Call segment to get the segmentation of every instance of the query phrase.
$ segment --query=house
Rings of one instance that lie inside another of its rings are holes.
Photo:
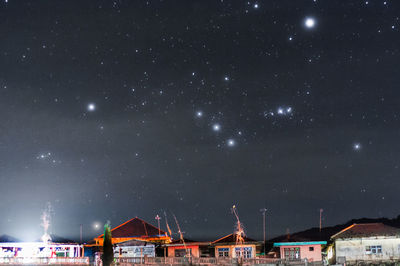
[[[175,240],[168,244],[164,244],[167,249],[168,258],[169,257],[183,257],[187,256],[194,257],[209,257],[213,254],[210,253],[210,247],[211,243],[209,242],[200,242],[187,239],[184,239],[184,244],[183,241],[179,239],[180,240]]]
[[[167,243],[171,242],[171,238],[167,234],[167,233],[137,217],[136,217],[116,227],[111,230],[112,240],[112,244],[114,244],[131,240],[139,240],[158,243]],[[93,239],[98,247],[103,245],[103,234]]]
[[[226,258],[254,258],[256,255],[256,249],[261,247],[261,243],[249,238],[245,236],[243,238],[243,244],[236,244],[236,238],[237,238],[235,234],[231,234],[216,240],[211,244],[214,248],[215,252],[215,257],[221,258],[225,257]]]
[[[301,260],[306,259],[309,261],[322,261],[322,245],[326,245],[328,243],[325,241],[308,241],[304,242],[284,242],[274,243],[272,247],[278,247],[280,250],[280,258],[287,260]]]
[[[115,258],[122,257],[130,257],[128,258],[137,257],[155,257],[155,244],[149,242],[137,240],[128,240],[130,241],[120,242],[114,245],[114,256]]]
[[[391,262],[400,260],[400,229],[386,225],[382,223],[370,223],[368,224],[354,224],[344,229],[331,237],[334,244],[328,252],[328,259],[334,259],[338,262],[342,263],[351,264],[361,261],[368,263],[380,263]]]

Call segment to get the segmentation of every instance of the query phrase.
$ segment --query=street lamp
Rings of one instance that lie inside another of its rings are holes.
[[[261,208],[263,209],[260,209],[261,214],[262,212],[263,218],[263,232],[264,248],[264,257],[266,253],[266,215],[267,209],[265,208]]]
[[[158,226],[159,236],[161,235],[160,230],[160,221],[161,217],[157,214],[155,218],[158,222]]]

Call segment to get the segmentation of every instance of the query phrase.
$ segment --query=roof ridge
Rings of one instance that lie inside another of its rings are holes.
[[[215,243],[229,236],[233,235],[233,233],[229,234],[214,241],[211,243]]]
[[[343,229],[337,233],[331,236],[331,239],[335,238],[338,234],[339,235],[344,232],[350,229],[356,225],[356,223],[353,223],[353,224]]]

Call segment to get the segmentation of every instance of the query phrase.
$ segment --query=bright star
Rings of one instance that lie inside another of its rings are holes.
[[[95,111],[96,107],[97,106],[93,103],[89,103],[87,106],[87,110],[91,112]]]
[[[203,116],[203,112],[201,111],[197,111],[196,114],[197,118],[198,116],[199,118]]]
[[[214,131],[220,131],[221,127],[219,124],[214,124],[212,127]]]
[[[230,148],[231,147],[235,146],[236,143],[234,139],[228,139],[227,144]]]
[[[229,77],[227,76],[225,76],[224,79],[225,81],[229,81]]]
[[[314,18],[309,18],[311,17],[307,18],[306,17],[305,23],[304,21],[306,27],[308,28],[312,28],[314,27],[316,22]]]
[[[277,112],[279,114],[284,114],[284,110],[281,108],[279,108]]]
[[[259,7],[258,3],[255,3],[254,6],[255,9],[258,9]]]
[[[353,145],[353,149],[357,151],[361,149],[361,144],[360,143],[356,143]]]

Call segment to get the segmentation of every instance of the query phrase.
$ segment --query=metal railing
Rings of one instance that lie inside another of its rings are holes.
[[[0,264],[15,265],[28,264],[33,265],[31,264],[38,265],[88,265],[89,263],[89,257],[57,257],[53,258],[41,257],[1,257],[0,260]]]

